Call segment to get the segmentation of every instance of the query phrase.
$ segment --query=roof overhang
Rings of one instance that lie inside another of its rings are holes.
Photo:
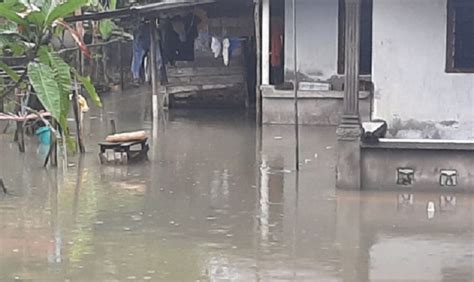
[[[198,5],[215,3],[217,0],[174,0],[172,1],[161,2],[143,5],[132,6],[127,8],[119,9],[111,11],[107,11],[94,13],[88,13],[81,15],[76,16],[72,16],[65,18],[65,21],[70,23],[74,22],[92,20],[112,19],[116,19],[127,18],[131,16],[141,16],[145,17],[151,14],[155,14],[158,12],[164,12],[176,9],[190,7]]]

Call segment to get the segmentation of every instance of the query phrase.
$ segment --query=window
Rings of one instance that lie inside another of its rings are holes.
[[[372,15],[373,9],[373,0],[361,0],[361,15],[360,38],[360,75],[370,75],[372,71],[372,23],[373,19]],[[344,74],[345,64],[345,0],[339,0],[339,19],[338,46],[338,74]]]
[[[448,0],[448,12],[447,35],[447,49],[446,72],[465,72],[474,73],[474,0]]]

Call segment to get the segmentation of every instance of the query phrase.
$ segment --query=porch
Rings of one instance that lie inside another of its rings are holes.
[[[474,143],[468,139],[473,137],[474,127],[469,128],[474,106],[472,100],[473,74],[460,69],[453,73],[448,50],[451,44],[462,44],[456,41],[450,41],[450,26],[462,24],[449,22],[461,10],[474,13],[474,5],[462,0],[413,1],[408,6],[391,2],[360,0],[345,0],[343,12],[343,37],[338,36],[337,29],[341,30],[340,7],[335,1],[318,0],[310,2],[300,0],[301,5],[319,5],[319,13],[311,16],[312,25],[303,26],[301,17],[291,27],[285,26],[285,33],[291,39],[297,32],[295,43],[285,44],[285,56],[289,55],[285,62],[285,84],[293,84],[286,90],[280,90],[278,85],[271,85],[271,65],[264,59],[271,56],[271,51],[263,36],[262,89],[262,118],[264,123],[295,123],[295,111],[293,105],[297,100],[301,124],[338,124],[337,167],[336,172],[337,186],[342,189],[397,190],[473,191],[474,176],[471,172]],[[368,1],[371,9],[370,32],[370,53],[371,63],[369,87],[364,87],[364,47],[362,41],[366,40],[364,20]],[[361,139],[368,131],[362,127],[362,122],[378,119],[387,120],[388,128],[375,143],[366,143]],[[292,18],[300,10],[301,16],[309,11],[302,12],[300,4],[292,8],[293,1],[288,1],[285,23],[293,24]],[[326,84],[328,88],[306,91],[302,89],[302,82],[320,86]],[[343,41],[344,73],[339,73],[338,54]],[[265,30],[271,19],[265,24],[266,12],[262,12],[263,35],[270,37],[270,29]],[[310,32],[322,44],[307,44]],[[418,23],[412,10],[422,15],[426,22]],[[262,10],[269,9],[270,1],[263,1]],[[315,17],[320,17],[320,26],[314,25]],[[404,22],[400,25],[394,18],[403,18]],[[427,33],[431,36],[429,41],[425,37]],[[300,47],[308,54],[300,52]]]

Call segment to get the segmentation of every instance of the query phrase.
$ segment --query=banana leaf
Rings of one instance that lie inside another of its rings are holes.
[[[86,0],[67,0],[67,1],[53,8],[51,12],[48,15],[46,19],[46,24],[47,26],[51,25],[54,21],[60,18],[62,18],[72,13],[76,10],[87,4],[89,2]]]
[[[104,19],[106,20],[102,20],[99,24],[99,29],[103,40],[108,40],[112,34],[112,32],[114,28],[114,23],[109,19]]]
[[[4,3],[0,3],[0,17],[6,18],[6,19],[16,23],[20,25],[27,26],[28,26],[28,24],[26,20],[21,17],[13,10],[12,10],[10,6]]]
[[[3,69],[8,75],[12,80],[16,82],[19,81],[20,77],[16,72],[7,65],[4,62],[0,61],[0,69]]]
[[[101,100],[94,86],[91,81],[91,78],[89,77],[85,77],[78,75],[77,76],[78,80],[81,82],[91,98],[95,105],[99,107],[103,107],[102,106]]]
[[[29,80],[42,104],[51,114],[58,122],[61,116],[61,94],[60,89],[56,81],[54,76],[54,72],[52,68],[46,64],[40,63],[31,62],[28,66],[28,74]]]

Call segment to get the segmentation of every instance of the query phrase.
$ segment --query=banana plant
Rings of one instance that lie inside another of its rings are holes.
[[[69,134],[67,116],[70,110],[69,98],[72,91],[72,82],[74,78],[81,82],[95,104],[101,108],[101,101],[89,77],[83,77],[70,65],[54,52],[51,41],[58,29],[65,29],[70,32],[84,55],[90,59],[90,53],[79,34],[61,19],[71,14],[76,10],[88,5],[88,0],[65,0],[61,2],[54,0],[6,0],[0,4],[0,52],[7,49],[15,55],[25,55],[28,61],[27,71],[21,75],[17,74],[4,63],[0,61],[0,66],[10,77],[16,88],[26,81],[30,83],[45,108],[60,125],[67,138]],[[9,94],[7,89],[0,96]]]

